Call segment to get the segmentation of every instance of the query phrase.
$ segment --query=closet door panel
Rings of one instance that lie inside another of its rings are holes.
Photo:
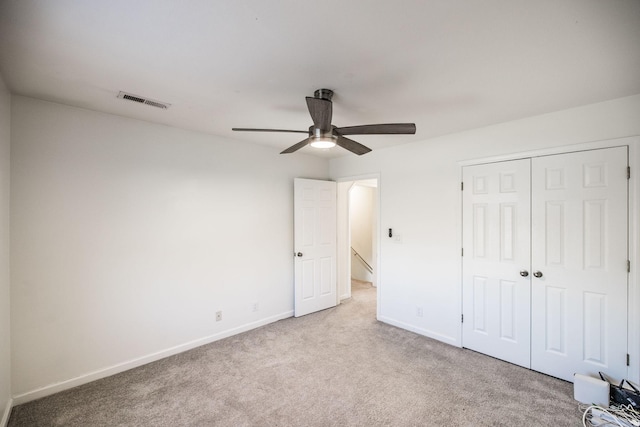
[[[519,272],[528,270],[530,262],[530,159],[463,167],[463,252],[463,346],[525,367],[530,366],[530,276],[521,276]]]
[[[574,372],[595,375],[600,371],[619,379],[626,377],[627,323],[627,148],[619,147],[541,157],[532,159],[532,270],[534,274],[531,284],[532,311],[531,350],[531,368],[572,382]]]

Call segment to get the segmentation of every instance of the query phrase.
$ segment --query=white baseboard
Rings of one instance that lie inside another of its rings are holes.
[[[203,345],[266,325],[293,316],[294,311],[288,311],[283,313],[269,317],[192,341],[141,357],[98,370],[73,378],[13,396],[13,405],[18,405],[66,390],[134,368],[180,353],[184,352]],[[1,423],[0,427],[5,427]]]
[[[0,421],[0,427],[6,427],[8,423],[12,407],[13,407],[13,399],[9,398],[9,400],[8,400]]]
[[[428,329],[421,328],[393,319],[383,316],[378,316],[378,320],[384,323],[394,326],[437,340],[457,347],[461,347],[461,343],[454,337],[452,337],[428,330]]]

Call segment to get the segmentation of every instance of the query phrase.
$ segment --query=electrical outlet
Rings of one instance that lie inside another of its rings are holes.
[[[253,303],[252,307],[252,311],[254,312],[258,312],[259,310],[259,304],[260,303],[256,302],[254,303]]]
[[[222,311],[217,311],[216,314],[216,322],[221,321],[222,319]]]
[[[419,306],[417,306],[416,309],[416,316],[419,317],[423,317],[423,308]]]

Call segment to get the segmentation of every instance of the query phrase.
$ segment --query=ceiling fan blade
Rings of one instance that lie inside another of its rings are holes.
[[[393,123],[391,124],[376,124],[355,126],[343,127],[334,129],[341,135],[355,135],[378,134],[416,134],[416,125],[413,123]]]
[[[296,133],[300,133],[309,134],[309,132],[307,131],[292,130],[276,129],[271,129],[249,128],[232,128],[233,131],[241,131],[262,132],[283,132]]]
[[[351,152],[358,155],[363,155],[373,150],[357,142],[339,135],[338,136],[336,143],[339,146],[346,149]]]
[[[280,154],[285,154],[292,153],[302,148],[308,144],[309,144],[310,140],[310,138],[306,138],[306,139],[282,151]]]
[[[309,111],[315,127],[324,131],[332,130],[331,122],[332,118],[332,102],[329,100],[311,97],[306,97],[306,100]]]

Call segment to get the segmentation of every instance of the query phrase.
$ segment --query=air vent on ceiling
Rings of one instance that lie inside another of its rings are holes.
[[[120,91],[117,98],[128,100],[139,103],[144,104],[158,108],[167,109],[171,104],[150,99],[124,92]]]

